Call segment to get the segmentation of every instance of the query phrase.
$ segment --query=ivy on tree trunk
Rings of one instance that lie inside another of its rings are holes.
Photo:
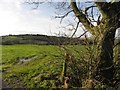
[[[98,78],[96,79],[106,84],[111,86],[113,84],[111,84],[114,74],[113,56],[113,50],[114,40],[116,29],[120,27],[120,9],[119,11],[120,7],[120,2],[112,2],[114,3],[106,2],[100,2],[96,0],[96,2],[95,2],[98,8],[102,15],[102,19],[100,23],[98,24],[100,25],[94,26],[92,25],[90,21],[86,18],[86,14],[79,10],[78,8],[75,0],[71,0],[71,6],[75,15],[84,26],[86,29],[86,30],[90,32],[93,36],[98,37],[98,39],[101,40],[96,43],[99,43],[99,47],[100,47],[98,50],[99,56],[97,57],[98,63],[99,61],[98,66],[96,72],[96,74],[94,74],[100,78]],[[100,37],[97,36],[100,34]],[[101,27],[105,27],[104,29]],[[100,31],[101,33],[98,32]]]

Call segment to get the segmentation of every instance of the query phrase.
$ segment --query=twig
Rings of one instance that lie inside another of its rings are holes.
[[[86,31],[77,38],[80,38],[85,35],[88,31]]]
[[[72,10],[68,12],[64,15],[60,16],[55,16],[55,18],[61,18],[60,23],[61,23],[63,19],[67,16],[69,16],[67,15],[73,11],[74,10]]]
[[[74,32],[71,37],[72,38],[75,34],[78,28],[80,22],[78,22]]]

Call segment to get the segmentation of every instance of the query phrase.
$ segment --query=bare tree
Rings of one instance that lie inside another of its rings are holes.
[[[75,16],[75,17],[72,18],[78,19],[78,23],[77,23],[75,31],[72,36],[73,37],[76,32],[77,28],[79,27],[79,23],[83,23],[82,24],[86,30],[86,31],[91,33],[96,39],[97,45],[98,46],[97,50],[98,54],[96,58],[95,56],[97,63],[96,70],[94,74],[95,77],[94,78],[99,81],[108,85],[111,86],[113,85],[113,79],[115,70],[114,66],[113,57],[113,53],[114,41],[116,29],[120,27],[120,1],[118,0],[111,0],[111,2],[107,2],[106,0],[102,0],[100,3],[99,0],[97,0],[90,2],[86,2],[92,4],[90,6],[86,6],[84,9],[79,6],[81,4],[80,0],[79,2],[76,2],[76,0],[70,0],[70,4],[69,2],[62,2],[57,5],[57,9],[64,9],[60,11],[62,11],[62,16],[61,14],[56,16],[56,18],[61,18],[61,23],[63,19],[63,18],[67,17],[69,14],[73,12]],[[95,16],[94,9],[95,8],[97,8],[99,12],[99,13],[96,20]],[[34,3],[36,4],[36,2],[31,2]],[[38,2],[37,4],[39,4]]]
[[[97,71],[96,71],[99,78],[102,78],[102,82],[107,83],[105,84],[111,85],[111,83],[113,79],[114,72],[113,57],[113,50],[114,40],[116,29],[120,27],[120,20],[119,22],[120,16],[120,9],[119,11],[120,5],[119,6],[120,2],[120,1],[118,2],[112,2],[114,3],[103,1],[105,2],[97,2],[97,0],[96,1],[95,3],[97,6],[102,15],[102,19],[97,21],[99,22],[97,26],[93,26],[89,20],[86,16],[86,14],[79,10],[78,6],[77,5],[75,0],[71,0],[71,6],[75,14],[75,15],[88,31],[93,35],[99,38],[97,39],[101,41],[98,41],[99,45],[99,49],[98,52],[100,52],[98,58],[97,58],[99,62],[98,64]],[[100,32],[102,33],[99,33]]]

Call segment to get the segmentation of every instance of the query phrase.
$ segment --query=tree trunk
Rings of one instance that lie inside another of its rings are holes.
[[[114,73],[113,57],[113,50],[114,40],[116,28],[111,27],[110,29],[105,32],[101,41],[100,53],[98,59],[99,61],[97,69],[97,77],[98,75],[100,80],[101,78],[100,82],[101,81],[106,84],[111,85],[112,85],[112,81]]]
[[[120,27],[120,9],[119,11],[120,6],[120,2],[109,3],[107,2],[99,2],[99,0],[95,0],[97,1],[95,2],[102,15],[102,19],[99,25],[95,27],[91,25],[91,21],[90,23],[86,17],[86,16],[83,12],[79,10],[76,4],[76,1],[75,0],[71,0],[71,6],[75,15],[84,26],[86,29],[87,30],[93,35],[94,35],[94,36],[100,38],[100,39],[101,40],[97,42],[99,43],[100,42],[100,47],[98,50],[99,51],[98,54],[99,52],[98,61],[99,61],[96,73],[97,74],[96,79],[97,79],[102,82],[111,86],[112,85],[112,81],[114,74],[113,56],[113,50],[114,40],[116,29]],[[99,34],[98,30],[99,31],[102,32]],[[101,33],[101,36],[99,37],[99,36]],[[102,39],[101,38],[102,35]]]

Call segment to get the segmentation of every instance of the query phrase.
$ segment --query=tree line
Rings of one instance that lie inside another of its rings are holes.
[[[2,36],[2,43],[0,44],[4,45],[8,45],[21,44],[30,44],[45,45],[68,45],[68,44],[72,45],[76,45],[81,44],[82,45],[86,45],[85,41],[86,42],[87,41],[83,38],[79,39],[80,38],[72,38],[61,36],[57,37],[59,36],[51,36],[36,34],[23,34],[21,35],[10,35]],[[88,40],[89,44],[93,44],[93,40],[91,39]]]

